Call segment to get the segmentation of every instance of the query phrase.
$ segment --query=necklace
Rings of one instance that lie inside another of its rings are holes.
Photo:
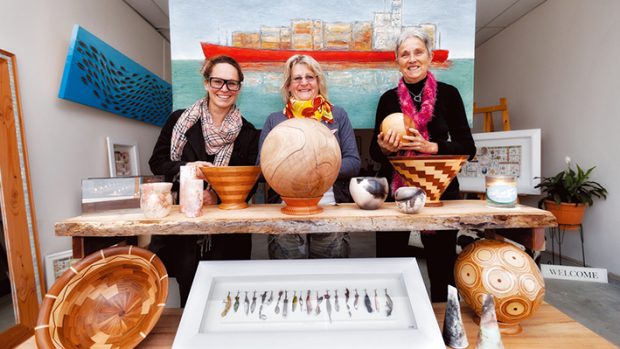
[[[420,103],[421,103],[422,99],[423,91],[424,93],[424,88],[422,88],[420,92],[417,94],[413,94],[410,90],[409,93],[412,97],[415,102]]]

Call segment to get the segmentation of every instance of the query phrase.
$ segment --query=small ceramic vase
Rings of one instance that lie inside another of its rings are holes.
[[[420,188],[416,187],[401,187],[396,190],[394,195],[395,201],[400,211],[404,213],[416,213],[425,205],[426,199],[426,195],[424,190]]]
[[[183,211],[187,217],[193,218],[198,217],[202,215],[203,197],[203,189],[204,181],[200,179],[189,179],[185,181],[183,190],[185,194],[184,201],[185,206]]]
[[[361,209],[372,210],[379,208],[387,198],[389,188],[387,179],[383,177],[378,178],[376,177],[353,177],[350,181],[349,189],[352,197],[355,202]]]
[[[171,193],[172,183],[161,182],[159,183],[147,183],[140,185],[141,189],[140,206],[144,214],[148,218],[162,218],[166,216],[170,213],[172,206],[172,197]]]
[[[197,167],[193,165],[187,165],[185,166],[180,166],[179,187],[179,208],[181,212],[185,212],[186,203],[185,202],[187,197],[191,195],[191,189],[186,188],[186,183],[190,180],[194,180],[198,179],[197,176]]]

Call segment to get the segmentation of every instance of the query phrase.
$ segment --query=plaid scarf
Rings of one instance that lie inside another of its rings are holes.
[[[302,101],[291,98],[288,101],[283,112],[289,119],[294,118],[311,118],[329,123],[333,123],[332,106],[323,96],[319,95],[311,100]]]
[[[236,105],[232,106],[229,112],[225,117],[220,128],[216,127],[213,122],[212,117],[208,109],[208,97],[204,97],[183,112],[173,129],[170,154],[171,160],[180,162],[183,149],[187,142],[185,133],[199,120],[201,121],[206,153],[210,155],[216,154],[213,162],[214,166],[227,166],[230,160],[235,140],[240,132],[242,125],[242,115]]]

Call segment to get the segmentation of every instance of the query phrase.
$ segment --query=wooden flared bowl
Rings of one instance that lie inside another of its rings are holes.
[[[37,345],[39,349],[66,348],[133,348],[144,339],[158,321],[164,307],[168,292],[168,279],[166,270],[160,259],[150,251],[131,246],[123,246],[109,248],[93,253],[75,264],[56,281],[44,298],[39,311],[35,333]]]
[[[427,198],[425,206],[441,206],[440,197],[457,174],[462,166],[468,160],[466,155],[430,155],[426,156],[402,156],[390,157],[389,159],[393,167],[403,178],[407,186],[413,186],[422,188],[426,192]]]
[[[234,209],[242,209],[248,207],[246,200],[249,193],[259,177],[261,170],[259,166],[223,166],[221,167],[201,167],[200,169],[218,195],[221,200],[221,204],[217,207],[221,209],[231,210]]]

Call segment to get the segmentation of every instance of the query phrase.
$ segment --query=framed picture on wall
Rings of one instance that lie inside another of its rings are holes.
[[[536,129],[483,133],[472,134],[477,148],[476,157],[463,166],[458,176],[461,191],[485,193],[485,175],[513,175],[517,177],[517,189],[519,194],[540,194],[539,190],[535,188],[541,174],[541,129]]]
[[[139,167],[137,143],[136,141],[121,140],[110,137],[106,137],[107,143],[108,159],[110,174],[109,172],[110,177],[137,176],[139,171]]]
[[[48,290],[63,273],[68,270],[71,265],[74,261],[73,257],[72,250],[64,251],[47,255],[45,260],[45,264],[46,286]]]

